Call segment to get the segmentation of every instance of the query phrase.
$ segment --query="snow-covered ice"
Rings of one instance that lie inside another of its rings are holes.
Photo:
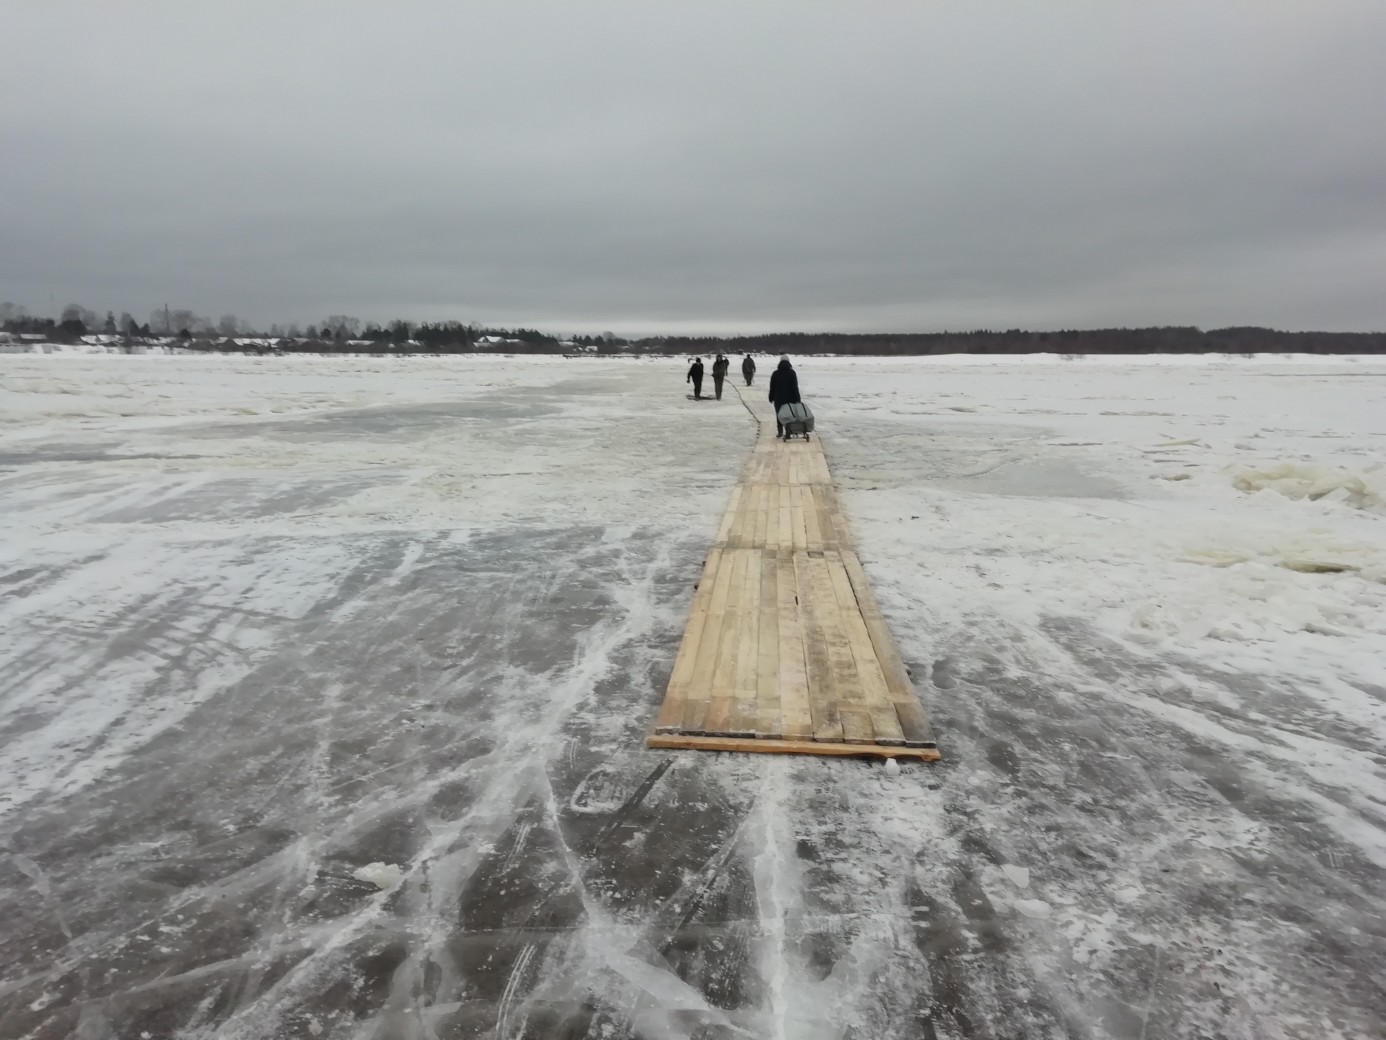
[[[1386,359],[1062,358],[803,359],[798,366],[866,566],[937,730],[945,762],[888,776],[854,761],[650,752],[642,742],[671,667],[695,573],[755,431],[738,398],[691,406],[677,359],[140,357],[0,356],[0,1020],[4,1037],[697,1037],[1356,1038],[1382,1034],[1386,1016],[1386,515]]]

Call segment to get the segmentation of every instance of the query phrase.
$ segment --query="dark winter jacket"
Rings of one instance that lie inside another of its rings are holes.
[[[750,376],[754,374],[756,368],[754,360],[748,355],[743,360],[741,367],[744,376]]]
[[[729,361],[724,357],[720,357],[714,362],[713,369],[713,373],[714,379],[724,379],[729,368]]]
[[[781,360],[776,370],[770,377],[768,398],[777,410],[785,404],[801,402],[797,376],[789,361]]]
[[[701,383],[704,373],[703,363],[699,360],[693,363],[688,372],[686,382],[690,381],[697,383]]]

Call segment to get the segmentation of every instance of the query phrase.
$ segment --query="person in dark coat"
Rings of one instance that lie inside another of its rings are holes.
[[[729,369],[729,360],[724,356],[719,354],[714,362],[712,372],[716,399],[721,400],[723,384]]]
[[[751,385],[756,368],[753,358],[748,353],[743,359],[741,367],[745,382],[748,387]]]
[[[701,399],[701,390],[704,372],[704,367],[701,358],[696,358],[690,368],[687,375],[686,382],[691,382],[693,386],[694,395],[694,400]]]
[[[772,373],[769,383],[769,400],[775,409],[777,417],[777,436],[783,436],[784,432],[783,426],[778,420],[779,409],[785,404],[802,403],[796,373],[786,356],[780,360],[775,372]]]

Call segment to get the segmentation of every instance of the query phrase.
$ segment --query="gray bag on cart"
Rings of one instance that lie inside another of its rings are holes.
[[[807,405],[802,403],[790,403],[780,407],[777,414],[777,420],[784,429],[785,438],[792,436],[801,436],[807,440],[814,429],[814,417]]]

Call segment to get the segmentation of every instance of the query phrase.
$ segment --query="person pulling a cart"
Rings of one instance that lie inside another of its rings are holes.
[[[802,403],[796,373],[787,357],[782,357],[776,369],[772,374],[769,383],[768,397],[776,412],[777,422],[777,437],[784,437],[784,426],[779,421],[779,409],[785,405]]]

